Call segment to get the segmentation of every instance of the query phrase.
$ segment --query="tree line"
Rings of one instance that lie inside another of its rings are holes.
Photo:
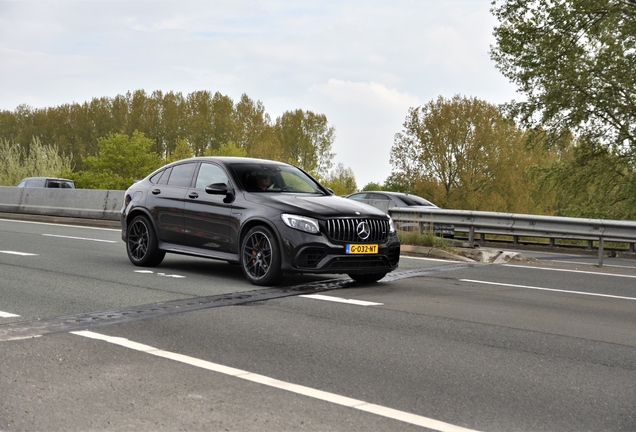
[[[142,89],[121,96],[93,98],[90,102],[69,104],[37,110],[23,104],[13,111],[0,111],[0,139],[3,144],[1,149],[12,148],[22,162],[40,153],[40,144],[57,149],[59,154],[67,163],[64,170],[47,174],[64,175],[74,179],[80,187],[106,188],[132,181],[131,175],[143,177],[161,164],[186,157],[212,155],[230,155],[274,159],[297,165],[343,193],[353,192],[356,186],[350,169],[340,166],[332,171],[334,154],[331,149],[335,136],[335,128],[329,124],[325,115],[299,109],[285,112],[273,121],[261,102],[252,100],[245,94],[236,102],[229,97],[218,92],[198,91],[185,95],[180,93],[155,91],[149,94]],[[1,184],[16,184],[15,175],[9,174],[8,165],[0,175]],[[124,166],[140,167],[134,173],[123,173]],[[157,156],[145,161],[137,160],[149,154]],[[41,169],[33,174],[47,175]],[[4,157],[6,161],[15,161],[15,158]],[[111,167],[105,161],[116,164]],[[11,169],[13,173],[23,171]]]

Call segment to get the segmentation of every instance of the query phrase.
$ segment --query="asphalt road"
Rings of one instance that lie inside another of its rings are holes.
[[[533,261],[494,265],[402,257],[399,269],[378,284],[356,285],[343,275],[288,277],[280,288],[264,289],[247,284],[236,265],[168,254],[162,265],[149,270],[130,265],[118,230],[0,220],[0,430],[82,431],[86,430],[389,431],[427,430],[536,431],[636,431],[636,264],[632,260],[608,258],[599,269],[595,257],[532,252]]]

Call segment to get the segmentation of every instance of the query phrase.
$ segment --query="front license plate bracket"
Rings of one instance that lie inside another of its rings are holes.
[[[346,254],[378,254],[378,244],[346,244]]]

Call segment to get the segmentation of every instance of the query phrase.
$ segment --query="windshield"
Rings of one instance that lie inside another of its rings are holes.
[[[251,192],[298,193],[315,194],[326,195],[320,187],[311,177],[307,176],[304,172],[293,166],[281,164],[257,163],[235,163],[230,166],[239,180],[244,190]]]

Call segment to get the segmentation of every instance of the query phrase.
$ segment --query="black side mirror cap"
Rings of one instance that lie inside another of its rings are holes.
[[[228,185],[224,183],[215,183],[208,185],[205,189],[206,193],[216,195],[225,195],[228,193],[229,189]]]

